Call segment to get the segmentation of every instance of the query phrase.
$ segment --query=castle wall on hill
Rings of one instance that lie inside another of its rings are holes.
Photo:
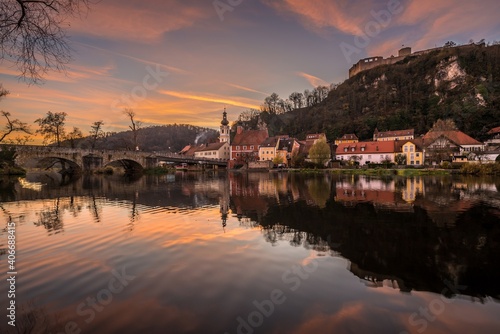
[[[349,73],[349,78],[354,76],[363,71],[371,69],[383,65],[391,65],[396,63],[404,59],[408,56],[419,56],[427,54],[434,51],[439,51],[444,49],[447,47],[440,47],[419,51],[412,53],[412,49],[409,47],[405,47],[400,49],[397,56],[392,56],[388,58],[384,58],[380,56],[365,58],[360,60],[350,68]],[[475,44],[470,44],[459,46],[455,46],[455,48],[467,48],[479,46],[484,46],[484,44]]]

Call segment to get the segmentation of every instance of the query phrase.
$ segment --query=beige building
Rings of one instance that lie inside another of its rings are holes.
[[[225,160],[229,160],[230,156],[230,147],[228,142],[220,142],[218,143],[207,144],[199,148],[194,154],[194,158],[202,158],[219,160],[220,159]]]

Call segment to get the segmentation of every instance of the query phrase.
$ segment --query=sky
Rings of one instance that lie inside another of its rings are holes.
[[[285,99],[294,91],[302,92],[315,86],[342,82],[347,79],[349,68],[360,59],[371,56],[389,57],[396,54],[402,46],[411,46],[414,51],[441,46],[449,40],[462,44],[483,39],[490,42],[500,40],[500,2],[496,0],[471,1],[463,0],[315,0],[101,0],[84,15],[68,19],[68,32],[73,58],[66,73],[48,72],[42,85],[29,85],[19,79],[17,69],[6,61],[0,62],[0,82],[10,93],[0,104],[0,108],[36,128],[34,121],[49,112],[67,112],[66,125],[79,127],[86,135],[94,121],[103,120],[105,131],[125,131],[129,123],[123,112],[123,108],[132,108],[145,126],[179,123],[218,128],[225,106],[230,121],[234,121],[243,110],[260,107],[265,97],[275,92]]]

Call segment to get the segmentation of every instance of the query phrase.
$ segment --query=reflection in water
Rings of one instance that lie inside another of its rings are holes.
[[[159,329],[169,324],[180,333],[199,332],[200,327],[190,327],[197,315],[208,333],[215,327],[219,333],[233,326],[224,325],[248,311],[245,303],[276,288],[291,259],[297,254],[315,255],[325,259],[344,259],[351,276],[341,279],[345,274],[340,270],[333,279],[326,274],[314,275],[315,283],[299,293],[301,303],[314,309],[315,301],[335,314],[353,297],[337,291],[325,301],[321,291],[329,291],[337,278],[352,295],[363,295],[366,300],[358,300],[361,314],[371,319],[379,313],[366,307],[373,293],[399,299],[398,304],[428,303],[429,291],[450,298],[458,294],[486,304],[492,299],[500,301],[500,268],[496,265],[500,250],[500,196],[498,179],[461,177],[408,177],[380,178],[323,174],[306,176],[286,173],[213,173],[182,173],[125,180],[115,177],[84,176],[65,186],[44,185],[41,189],[32,189],[10,180],[2,181],[3,216],[11,217],[27,216],[25,237],[36,239],[42,226],[50,237],[46,242],[58,246],[61,265],[66,264],[74,273],[67,272],[70,282],[91,282],[124,263],[142,273],[145,286],[155,286],[141,293],[141,301],[157,312],[167,310],[176,316],[157,323]],[[206,298],[226,306],[231,317],[217,324],[206,325],[210,308],[193,295],[195,291]],[[311,327],[305,326],[308,316],[297,314],[297,333],[305,333],[324,322],[308,311]],[[27,278],[27,290],[33,293],[41,278]],[[342,331],[341,320],[331,320],[323,326]],[[128,301],[109,307],[115,314],[134,301]],[[415,310],[400,307],[402,323]],[[67,271],[46,259],[49,267],[60,275]],[[286,312],[299,312],[300,307],[290,300]],[[104,323],[89,324],[88,331],[107,328]],[[124,320],[123,324],[113,323],[116,331],[131,325]],[[59,299],[50,299],[50,306],[59,311]],[[41,251],[45,245],[31,244],[31,252]],[[198,302],[207,307],[190,314]],[[391,291],[411,293],[411,301],[407,295],[393,295]],[[91,294],[101,289],[98,285],[84,293]],[[80,300],[66,300],[67,305],[77,305]],[[457,311],[470,310],[458,302]],[[74,311],[63,310],[69,318],[74,317]],[[199,287],[190,286],[190,281],[204,283]],[[275,279],[267,281],[267,274],[274,272]],[[280,323],[281,315],[268,323]],[[144,315],[134,306],[135,316]],[[360,292],[359,281],[368,290]],[[163,285],[164,277],[168,277],[169,285]],[[28,229],[31,221],[37,230]],[[229,298],[226,289],[235,292]],[[494,321],[485,315],[486,322]],[[72,259],[63,259],[68,253]],[[380,313],[385,318],[392,316]],[[64,294],[58,298],[69,298]]]

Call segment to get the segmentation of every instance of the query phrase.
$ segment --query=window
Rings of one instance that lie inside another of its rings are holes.
[[[368,155],[368,159],[371,159],[371,155]]]
[[[416,165],[420,165],[420,161],[416,161]]]
[[[250,146],[250,149],[253,150],[254,150],[254,146]]]
[[[365,147],[362,147],[361,150],[363,153],[365,151]]]
[[[416,153],[416,156],[417,158],[420,157],[420,153]]]
[[[404,148],[404,152],[408,152],[408,148],[406,145]]]
[[[380,155],[380,159],[383,160],[384,158],[384,156],[382,155]]]
[[[415,164],[413,160],[411,160],[410,164],[413,165]]]
[[[348,150],[347,146],[345,149],[344,147],[344,152],[347,152]]]
[[[412,145],[410,148],[410,152],[414,152],[414,148]]]
[[[354,147],[351,149],[353,153],[354,151],[355,153],[355,148]]]
[[[243,150],[247,150],[247,146],[243,146]]]
[[[240,146],[236,146],[236,150],[240,150]]]

